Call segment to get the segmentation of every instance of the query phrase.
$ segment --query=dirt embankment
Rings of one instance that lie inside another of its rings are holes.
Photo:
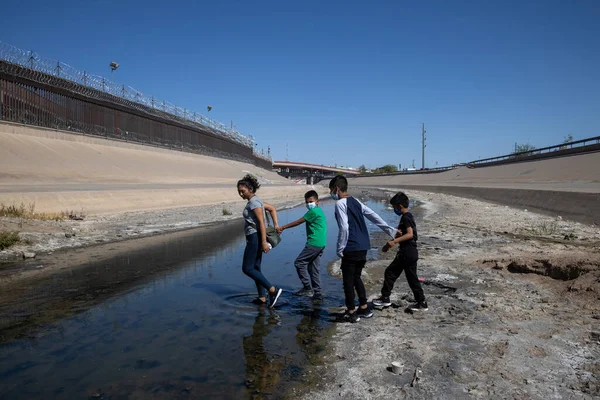
[[[247,173],[251,173],[259,177],[265,185],[264,195],[275,197],[285,192],[285,188],[292,186],[290,181],[272,172],[248,163],[129,143],[119,142],[66,133],[0,124],[0,204],[35,204],[35,211],[55,213],[65,211],[73,211],[78,214],[94,215],[195,206],[201,204],[212,204],[230,201],[235,195],[235,183]]]
[[[67,212],[86,217],[80,221],[46,221],[0,217],[0,231],[18,231],[22,240],[19,244],[0,252],[0,263],[18,261],[24,254],[31,255],[84,246],[187,229],[240,217],[244,204],[237,194],[236,182],[247,173],[257,176],[262,185],[258,193],[265,200],[273,203],[278,207],[288,207],[303,201],[303,194],[311,188],[306,185],[297,185],[271,171],[243,162],[185,153],[176,151],[28,127],[0,123],[0,204],[34,206],[34,212],[55,213]]]
[[[461,167],[443,172],[429,173],[413,173],[384,176],[361,176],[350,180],[351,187],[382,187],[441,193],[492,202],[530,210],[551,215],[561,215],[571,220],[600,226],[600,152],[589,153],[501,165],[475,168]]]
[[[419,275],[425,279],[424,286],[430,310],[416,315],[404,311],[413,298],[403,275],[398,279],[392,296],[393,306],[355,324],[338,324],[325,364],[311,370],[318,386],[307,394],[298,387],[292,396],[313,400],[337,398],[350,399],[410,398],[414,399],[495,398],[598,398],[600,391],[600,228],[499,205],[439,194],[411,191],[407,195],[422,202],[417,219],[420,236]],[[364,273],[370,299],[378,297],[384,271],[394,253],[390,252],[368,263]],[[390,364],[394,361],[402,363],[405,371],[400,375],[392,374]],[[373,244],[383,245],[383,237],[379,236]]]

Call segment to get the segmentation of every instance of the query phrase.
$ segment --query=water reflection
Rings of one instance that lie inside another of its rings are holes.
[[[245,382],[252,399],[264,398],[265,394],[272,393],[279,380],[280,374],[285,367],[284,360],[280,357],[269,355],[265,341],[271,330],[282,324],[281,317],[275,310],[269,308],[264,305],[259,305],[259,310],[254,320],[251,335],[243,337],[243,346],[246,368]]]
[[[327,322],[330,320],[328,311],[324,306],[324,302],[320,300],[314,300],[311,308],[304,309],[301,313],[302,317],[296,327],[297,331],[296,338],[297,345],[301,348],[306,356],[306,364],[310,365],[314,365],[318,363],[321,354],[325,349],[325,343],[323,339],[322,334],[326,326],[328,326]]]
[[[146,289],[155,288],[163,282],[174,269],[186,266],[186,273],[197,273],[199,268],[207,269],[207,279],[212,279],[212,269],[219,259],[228,258],[233,255],[243,239],[239,237],[240,221],[234,221],[215,226],[154,238],[150,245],[124,251],[111,259],[99,262],[91,262],[37,279],[33,281],[19,282],[5,287],[0,296],[0,343],[24,336],[36,336],[35,329],[62,318],[83,312],[116,296],[120,296],[146,284]],[[107,252],[117,252],[128,243],[107,245]]]
[[[340,281],[329,276],[323,267],[321,278],[326,300],[322,303],[313,303],[310,299],[290,294],[300,286],[292,261],[306,241],[302,230],[291,230],[279,246],[266,256],[263,265],[267,273],[283,285],[285,292],[275,311],[251,304],[254,286],[242,273],[240,262],[245,241],[242,228],[234,223],[214,227],[206,232],[193,231],[160,238],[152,247],[124,252],[113,259],[88,264],[0,294],[0,328],[5,340],[0,346],[0,398],[25,399],[102,397],[106,398],[262,398],[266,394],[281,395],[291,384],[303,382],[304,365],[318,362],[318,354],[324,350],[323,333],[330,325],[328,310],[341,304],[343,296]],[[329,227],[328,243],[334,244],[337,233],[332,204],[323,204]],[[281,223],[291,222],[304,214],[305,208],[281,212]],[[323,256],[323,265],[335,258],[335,245],[329,245]],[[379,213],[377,202],[371,205]]]

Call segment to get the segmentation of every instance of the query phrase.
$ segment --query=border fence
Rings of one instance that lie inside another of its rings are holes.
[[[203,115],[144,94],[132,87],[116,84],[103,77],[88,74],[59,61],[40,57],[35,53],[22,50],[0,41],[0,120],[142,143],[190,152],[247,161],[268,169],[272,166],[270,155],[256,151],[253,139]]]

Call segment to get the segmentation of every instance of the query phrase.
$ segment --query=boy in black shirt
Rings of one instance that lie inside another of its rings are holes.
[[[406,278],[415,298],[416,303],[407,308],[412,311],[428,311],[428,306],[420,282],[417,275],[417,264],[418,256],[417,243],[418,237],[416,225],[413,215],[408,211],[409,199],[403,192],[398,192],[390,201],[395,213],[401,217],[396,238],[387,242],[382,249],[383,253],[387,251],[396,244],[399,244],[399,249],[395,258],[392,262],[386,269],[384,275],[384,282],[381,291],[381,296],[377,299],[373,300],[373,305],[377,307],[386,307],[391,305],[390,296],[395,282],[404,270]]]

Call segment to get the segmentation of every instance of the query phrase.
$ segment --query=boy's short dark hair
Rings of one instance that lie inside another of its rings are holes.
[[[390,200],[390,204],[393,206],[401,206],[405,208],[408,208],[409,204],[409,200],[408,196],[404,193],[403,192],[399,192],[393,196]]]
[[[337,187],[340,191],[344,192],[347,192],[348,187],[348,183],[346,178],[342,175],[338,175],[332,179],[329,184],[329,189],[332,190]]]
[[[304,194],[305,200],[311,197],[313,197],[318,200],[318,194],[315,190],[311,190],[307,192],[306,191],[305,196]]]

